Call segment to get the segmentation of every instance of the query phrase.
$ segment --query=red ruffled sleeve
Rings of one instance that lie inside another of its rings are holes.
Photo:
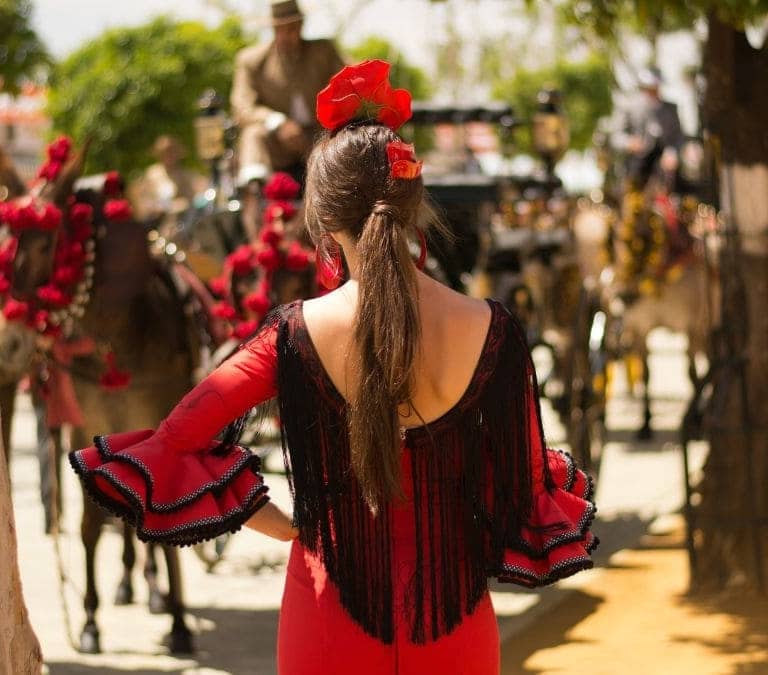
[[[562,451],[547,449],[546,459],[554,487],[546,487],[540,482],[539,489],[534,490],[531,514],[522,528],[518,539],[505,548],[500,566],[494,574],[500,582],[515,583],[529,587],[546,585],[593,566],[591,554],[600,541],[589,529],[596,513],[596,508],[593,501],[593,485],[591,477],[578,469],[570,455]]]
[[[244,414],[251,408],[275,396],[277,362],[276,343],[277,327],[270,322],[255,337],[187,394],[155,431],[143,430],[95,437],[93,446],[70,453],[70,462],[90,495],[97,503],[134,525],[141,540],[177,545],[188,545],[239,529],[246,520],[268,501],[267,488],[260,473],[260,459],[245,447],[224,448],[215,438],[228,423]]]
[[[570,455],[563,451],[546,449],[541,421],[534,367],[528,355],[528,383],[525,404],[528,410],[512,417],[526,423],[531,481],[531,497],[530,510],[512,541],[506,541],[501,556],[492,573],[500,582],[514,583],[529,587],[546,585],[593,566],[591,554],[600,541],[589,531],[597,510],[593,500],[593,479],[578,468]]]

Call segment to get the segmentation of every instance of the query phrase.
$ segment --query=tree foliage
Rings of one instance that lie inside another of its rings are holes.
[[[558,4],[564,17],[583,29],[605,38],[611,38],[616,35],[618,26],[628,26],[640,31],[650,29],[658,31],[673,30],[691,26],[696,18],[715,12],[720,20],[742,29],[745,23],[759,18],[768,13],[768,0],[666,0],[662,3],[654,0],[602,0],[591,2],[580,0],[566,0]]]
[[[39,72],[50,64],[50,58],[45,47],[29,23],[33,5],[30,0],[0,0],[0,88],[17,95],[21,83],[26,79],[36,79]]]
[[[149,148],[160,134],[174,134],[189,147],[193,147],[197,99],[206,88],[214,88],[225,100],[230,91],[235,53],[246,44],[239,19],[228,17],[215,30],[193,21],[178,22],[168,18],[159,18],[139,27],[112,29],[75,51],[54,70],[49,103],[54,129],[71,135],[79,141],[89,136],[92,140],[88,171],[98,171],[115,168],[127,173],[145,166],[150,160]]]
[[[612,106],[611,92],[613,79],[610,63],[603,55],[593,54],[586,59],[574,62],[561,57],[551,66],[539,69],[518,69],[512,77],[500,80],[493,85],[492,97],[511,104],[516,114],[525,120],[531,120],[536,108],[536,94],[543,86],[558,88],[563,94],[564,106],[570,125],[572,148],[582,150],[590,146],[598,119],[610,113]],[[522,152],[532,152],[532,144],[529,124],[516,131],[516,144]]]

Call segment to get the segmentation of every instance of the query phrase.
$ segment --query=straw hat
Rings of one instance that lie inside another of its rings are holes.
[[[284,25],[304,20],[304,16],[295,0],[270,0],[271,18],[271,26],[277,26]]]

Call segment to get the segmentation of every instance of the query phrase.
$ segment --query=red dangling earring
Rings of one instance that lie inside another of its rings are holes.
[[[329,237],[323,243],[322,247],[318,246],[316,250],[316,266],[318,283],[327,290],[334,290],[339,286],[343,277],[343,267],[340,246]]]
[[[426,262],[427,254],[427,245],[426,238],[424,233],[420,228],[416,228],[417,235],[419,242],[420,246],[420,250],[419,257],[417,261],[416,266],[418,270],[423,270],[425,266]]]

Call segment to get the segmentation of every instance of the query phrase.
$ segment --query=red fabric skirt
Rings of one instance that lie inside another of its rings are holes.
[[[407,623],[404,618],[395,624],[396,636],[393,644],[386,644],[364,632],[341,605],[338,590],[329,578],[321,560],[294,540],[291,550],[279,622],[277,651],[279,675],[422,675],[439,674],[464,675],[498,675],[500,667],[499,635],[497,622],[489,594],[485,595],[471,614],[452,632],[434,642],[421,645],[409,641]],[[403,583],[395,592],[396,597],[402,598],[405,587]]]

